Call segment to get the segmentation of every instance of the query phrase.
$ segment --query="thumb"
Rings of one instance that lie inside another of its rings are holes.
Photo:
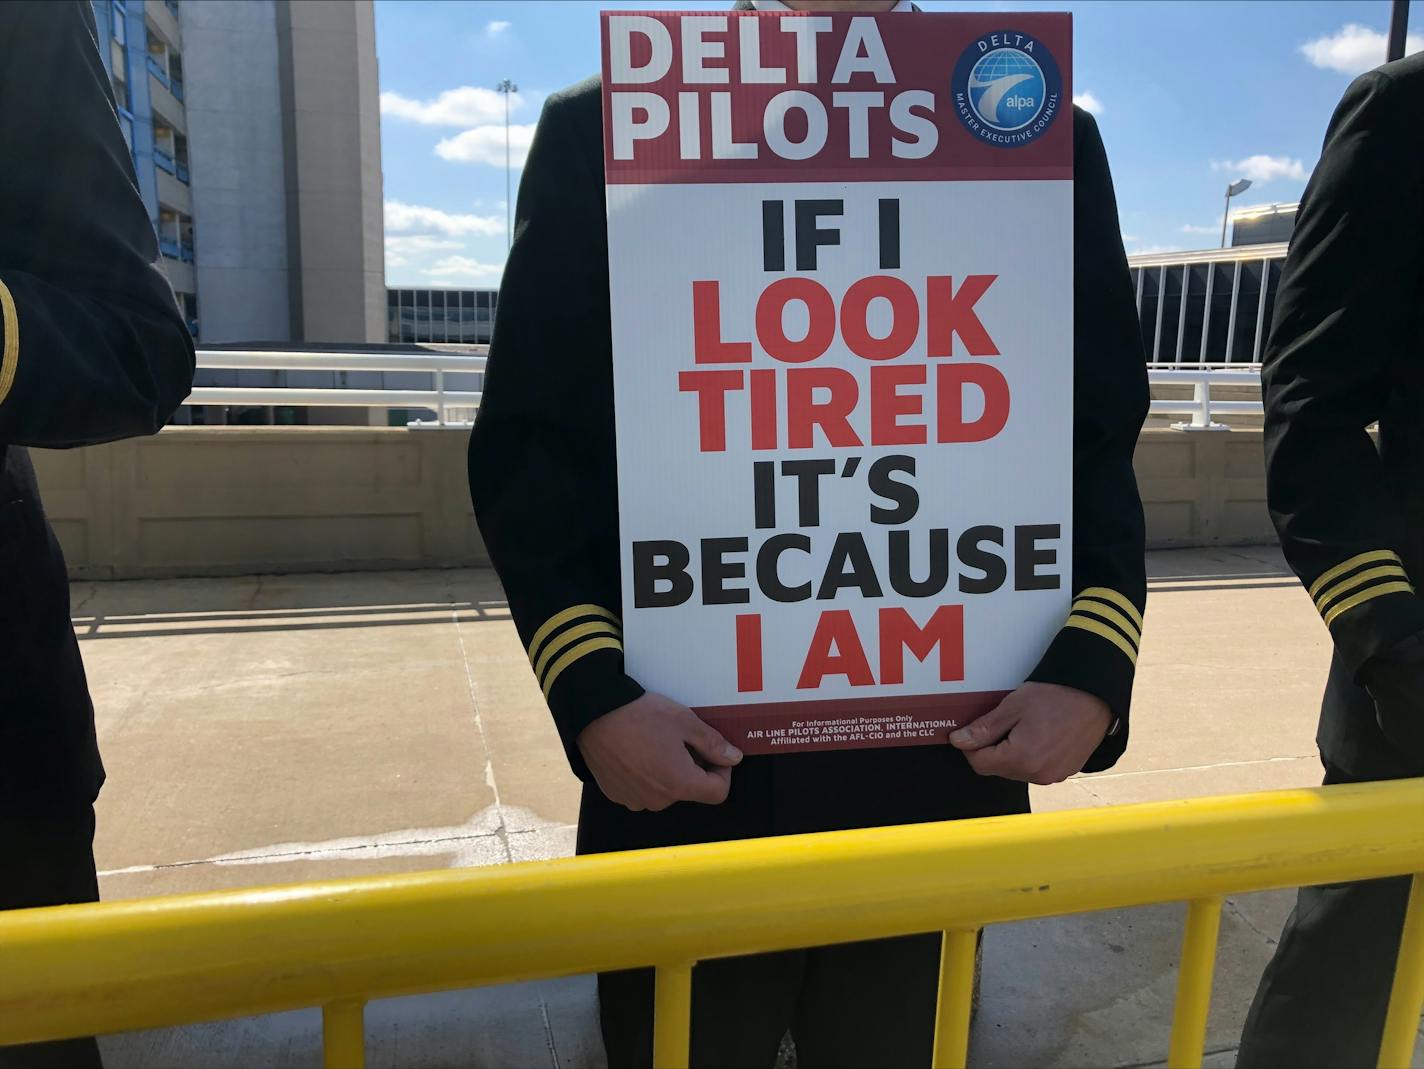
[[[726,801],[729,795],[731,780],[731,768],[715,766],[707,770],[695,769],[682,791],[683,800],[710,805],[719,805]]]
[[[949,734],[949,742],[960,750],[973,751],[999,743],[1022,717],[1018,705],[1007,698],[995,708],[964,727]]]
[[[742,752],[734,747],[715,729],[698,718],[695,714],[687,710],[684,725],[684,741],[701,758],[712,765],[728,767],[737,765],[742,759]]]

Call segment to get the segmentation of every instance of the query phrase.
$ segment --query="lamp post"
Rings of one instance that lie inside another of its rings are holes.
[[[1393,0],[1390,29],[1387,41],[1387,52],[1386,61],[1390,62],[1403,58],[1405,53],[1409,13],[1409,0]]]
[[[1234,197],[1246,191],[1253,184],[1250,179],[1243,178],[1228,185],[1226,192],[1222,230],[1221,247],[1225,249],[1230,200]]]
[[[511,155],[510,144],[510,98],[512,94],[518,92],[518,87],[510,79],[504,79],[497,85],[497,91],[504,95],[505,101],[506,166],[506,177],[507,251],[512,243]]]

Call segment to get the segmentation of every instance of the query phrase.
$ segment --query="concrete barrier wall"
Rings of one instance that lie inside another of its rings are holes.
[[[466,480],[466,434],[458,431],[350,428],[172,427],[156,437],[67,452],[33,451],[48,510],[76,578],[119,578],[484,565],[489,562],[473,521]],[[1153,547],[1262,543],[1275,540],[1265,510],[1260,431],[1194,432],[1149,429],[1143,433],[1135,461]]]
[[[49,514],[75,577],[114,578],[479,565],[489,563],[473,520],[466,478],[466,434],[455,431],[347,428],[171,428],[152,438],[66,452],[32,451]]]
[[[1150,429],[1142,433],[1135,457],[1135,468],[1145,510],[1149,546],[1154,548],[1273,543],[1277,539],[1266,508],[1262,432],[1258,429],[1190,432]]]

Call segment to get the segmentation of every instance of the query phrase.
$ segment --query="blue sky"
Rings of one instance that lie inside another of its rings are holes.
[[[1296,200],[1316,161],[1328,116],[1353,75],[1383,61],[1388,0],[1209,2],[1166,2],[1002,3],[919,0],[924,10],[1069,10],[1075,15],[1075,92],[1098,118],[1113,170],[1128,252],[1202,248],[1218,244],[1224,186],[1235,177],[1250,176],[1255,184],[1234,206]],[[376,0],[388,277],[392,285],[497,286],[506,248],[504,100],[493,88],[507,77],[521,89],[511,100],[511,136],[515,186],[543,96],[597,71],[599,3],[582,0]],[[1424,0],[1412,0],[1410,51],[1424,50]],[[618,3],[618,9],[720,9],[720,3]]]

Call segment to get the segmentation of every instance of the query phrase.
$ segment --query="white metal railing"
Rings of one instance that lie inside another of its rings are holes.
[[[191,405],[312,406],[343,406],[434,410],[440,426],[467,426],[468,419],[454,417],[454,411],[477,409],[482,392],[445,389],[445,375],[453,373],[479,373],[485,371],[485,356],[440,352],[420,353],[198,350],[198,368],[210,370],[328,371],[343,372],[372,371],[419,372],[433,375],[433,387],[428,390],[382,389],[356,389],[340,387],[195,387],[185,403]],[[1173,425],[1184,430],[1228,430],[1213,415],[1261,414],[1259,364],[1232,368],[1149,365],[1148,376],[1152,386],[1191,386],[1191,398],[1152,400],[1151,413],[1186,416],[1187,420]],[[1212,387],[1251,387],[1256,396],[1249,400],[1213,399]]]
[[[1229,369],[1211,368],[1149,367],[1148,375],[1151,386],[1192,386],[1192,398],[1151,400],[1150,411],[1155,414],[1187,415],[1187,421],[1172,424],[1177,429],[1194,431],[1231,429],[1225,424],[1216,422],[1212,416],[1233,414],[1262,415],[1263,405],[1260,396],[1260,366],[1254,366]],[[1212,386],[1250,387],[1255,396],[1248,400],[1213,400]]]
[[[436,423],[442,426],[468,426],[469,419],[452,417],[452,410],[474,411],[480,403],[481,391],[446,390],[445,375],[452,373],[483,373],[487,357],[444,352],[414,353],[248,350],[199,350],[196,357],[199,370],[236,370],[430,373],[434,377],[431,390],[381,389],[355,389],[340,387],[195,387],[184,404],[192,405],[309,406],[347,406],[395,409],[429,409],[436,413]]]

